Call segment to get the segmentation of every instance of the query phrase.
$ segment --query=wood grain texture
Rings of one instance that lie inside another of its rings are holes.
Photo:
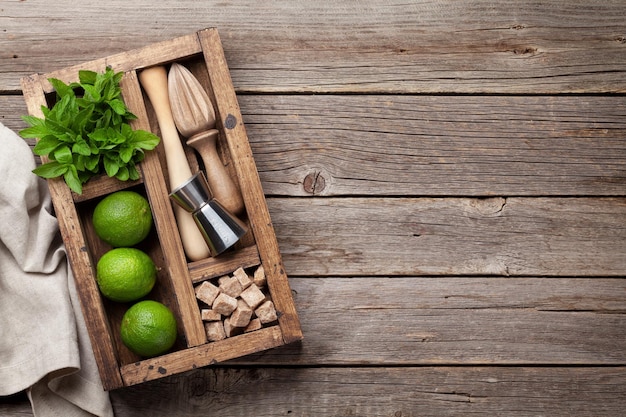
[[[361,366],[470,365],[592,365],[619,365],[624,363],[626,342],[620,329],[626,329],[626,283],[624,279],[582,278],[497,278],[480,276],[470,278],[448,277],[418,277],[291,278],[305,338],[301,344],[286,346],[231,362],[239,365],[256,366]]]
[[[292,275],[341,275],[348,276],[371,275],[421,275],[580,276],[623,276],[626,266],[626,200],[622,198],[496,198],[483,199],[461,198],[345,198],[325,199],[293,198],[267,199],[286,268]]]
[[[218,343],[206,343],[186,350],[169,353],[152,358],[148,358],[140,362],[124,365],[120,369],[124,383],[128,386],[181,373],[199,367],[204,367],[228,360],[235,355],[248,355],[266,349],[270,349],[284,344],[281,330],[279,326],[273,326],[222,340]]]
[[[193,0],[165,0],[156,4],[148,0],[99,2],[86,0],[79,8],[70,0],[56,1],[53,7],[47,0],[4,1],[0,17],[1,36],[0,41],[0,91],[18,91],[20,77],[36,72],[43,73],[179,36],[207,27],[217,27],[222,35],[235,86],[240,91],[269,92],[391,92],[395,93],[454,92],[556,93],[567,92],[625,92],[626,37],[626,4],[621,0],[603,1],[566,0],[557,3],[476,1],[468,2],[442,1],[409,2],[368,0],[355,3],[295,1],[278,5],[259,5],[253,0],[234,2],[206,1],[199,5]]]
[[[626,126],[626,98],[619,96],[362,96],[328,95],[318,96],[240,95],[238,99],[264,192],[269,195],[294,196],[539,196],[602,196],[623,195],[626,185]],[[0,104],[5,111],[1,121],[8,127],[18,130],[26,126],[19,117],[27,111],[20,96],[0,96]]]
[[[265,190],[267,194],[321,196],[348,195],[483,195],[621,195],[626,188],[626,133],[623,122],[626,118],[626,97],[561,96],[557,97],[533,96],[272,96],[241,96],[242,109]]]
[[[480,416],[601,416],[614,417],[622,412],[626,396],[623,380],[624,368],[557,368],[463,367],[381,368],[295,368],[211,369],[195,371],[184,377],[143,386],[137,390],[113,392],[113,404],[118,417],[133,416],[145,409],[150,409],[152,416],[191,415],[250,416],[374,416],[407,417],[475,415]]]
[[[626,402],[623,380],[624,367],[522,368],[514,367],[443,367],[319,368],[208,368],[122,390],[113,391],[111,395],[116,417],[132,417],[145,414],[147,409],[153,417],[221,415],[225,417],[256,416],[264,417],[284,415],[301,417],[352,416],[433,417],[467,415],[488,416],[564,416],[614,417],[620,415]],[[23,397],[20,402],[0,402],[0,413],[5,417],[33,416],[28,401]]]
[[[619,416],[625,408],[626,218],[626,99],[626,3],[620,0],[539,2],[449,1],[277,2],[192,0],[82,2],[78,8],[68,0],[7,0],[0,7],[0,121],[16,131],[24,126],[19,116],[27,112],[19,88],[19,77],[67,67],[213,26],[218,28],[241,110],[305,338],[302,342],[112,392],[116,416],[278,416]],[[26,397],[0,398],[0,416],[32,416]]]

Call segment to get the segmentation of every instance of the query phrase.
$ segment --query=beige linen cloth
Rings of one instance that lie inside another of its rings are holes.
[[[36,417],[114,416],[108,393],[103,390],[87,333],[72,275],[60,235],[56,218],[51,214],[52,206],[46,182],[31,172],[35,165],[34,157],[27,143],[14,132],[0,123],[0,395],[7,395],[26,390]]]

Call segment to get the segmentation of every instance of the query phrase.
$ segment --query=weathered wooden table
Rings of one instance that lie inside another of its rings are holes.
[[[626,406],[626,22],[625,1],[496,2],[416,1],[285,2],[231,1],[91,1],[3,0],[0,5],[0,121],[16,131],[25,126],[19,117],[27,113],[19,82],[22,76],[50,71],[211,27],[218,27],[306,337],[301,343],[110,393],[117,416],[277,416],[440,416],[444,415],[561,416],[619,416]],[[25,395],[0,399],[0,416],[31,415]]]

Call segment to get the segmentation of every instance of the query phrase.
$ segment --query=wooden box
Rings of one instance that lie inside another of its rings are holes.
[[[138,80],[138,75],[143,68],[177,62],[191,70],[210,96],[216,112],[220,157],[241,190],[246,212],[239,217],[249,226],[247,234],[229,252],[190,263],[185,256],[175,220],[162,144],[153,151],[147,152],[145,160],[139,164],[141,179],[133,182],[123,182],[104,176],[86,182],[81,196],[72,192],[60,178],[48,181],[54,207],[73,272],[94,353],[104,387],[109,390],[132,385],[228,360],[300,340],[302,332],[266,203],[217,30],[206,29],[189,35],[45,74],[33,75],[21,81],[29,113],[41,117],[41,105],[52,106],[56,95],[47,79],[53,77],[69,82],[78,80],[78,70],[83,69],[101,72],[108,66],[117,72],[125,72],[121,84],[125,103],[138,118],[133,123],[133,128],[149,130],[159,135],[159,129],[153,109]],[[96,203],[108,194],[122,189],[134,190],[148,197],[153,214],[154,226],[152,232],[139,246],[152,257],[159,269],[156,286],[146,298],[159,301],[170,307],[177,319],[179,336],[175,346],[168,353],[152,358],[139,358],[121,343],[119,329],[121,317],[130,304],[114,303],[101,297],[97,286],[95,266],[98,260],[110,247],[96,236],[91,225],[91,216]],[[212,342],[208,341],[200,311],[201,306],[195,295],[194,286],[206,280],[215,280],[242,267],[251,273],[262,265],[267,276],[266,295],[274,302],[278,318],[260,329]],[[193,172],[201,168],[201,160],[192,148],[184,147]]]

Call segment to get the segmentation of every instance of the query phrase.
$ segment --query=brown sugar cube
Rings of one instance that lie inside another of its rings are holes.
[[[223,325],[226,337],[230,337],[243,333],[243,328],[235,326],[232,321],[232,317],[229,317],[224,320]]]
[[[233,326],[238,327],[244,327],[248,325],[250,321],[252,314],[252,309],[241,299],[237,299],[237,308],[233,312],[230,317],[229,321]]]
[[[217,321],[221,320],[221,314],[211,309],[202,309],[201,312],[201,319],[204,321]]]
[[[258,286],[258,287],[262,287],[266,285],[266,278],[264,270],[264,268],[261,264],[255,271],[254,273],[253,280],[254,284]]]
[[[277,320],[277,313],[275,309],[274,305],[272,301],[266,301],[258,307],[255,311],[256,316],[263,324],[271,322]]]
[[[239,267],[235,272],[234,270],[233,276],[238,280],[242,287],[242,289],[244,289],[248,287],[252,284],[252,281],[248,275],[243,268]]]
[[[244,333],[246,333],[261,329],[262,328],[262,324],[259,318],[253,318],[249,323],[244,329]]]
[[[229,276],[224,276],[219,279],[219,289],[224,293],[236,299],[240,295],[243,290],[243,288],[237,278]]]
[[[195,288],[196,298],[210,306],[218,295],[220,290],[214,285],[207,281],[205,281]]]
[[[222,315],[228,316],[236,309],[237,305],[237,299],[230,296],[224,293],[220,293],[214,300],[212,305],[212,309]]]
[[[208,341],[217,341],[225,339],[226,335],[223,323],[220,321],[213,321],[205,323],[205,328],[207,335]]]
[[[259,288],[259,287],[253,284],[246,289],[242,292],[240,296],[246,303],[250,308],[254,309],[265,299],[265,295],[263,293]]]

